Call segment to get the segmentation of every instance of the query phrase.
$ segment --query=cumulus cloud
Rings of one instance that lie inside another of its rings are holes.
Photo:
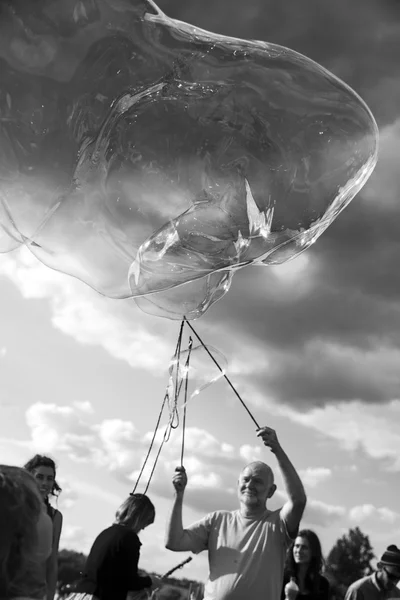
[[[94,439],[94,432],[88,427],[84,418],[87,414],[87,406],[82,406],[82,404],[73,404],[70,406],[59,406],[55,404],[47,404],[39,402],[30,406],[26,413],[26,418],[27,424],[31,431],[32,441],[33,447],[38,451],[49,453],[57,450],[71,452],[74,457],[84,459],[91,456]]]
[[[262,451],[261,447],[258,446],[242,445],[239,450],[239,453],[246,463],[248,463],[259,460],[262,460]]]
[[[233,446],[220,441],[208,432],[195,427],[191,427],[186,430],[185,441],[185,449],[190,452],[194,452],[198,456],[210,459],[213,461],[218,461],[218,459],[228,460],[235,456],[235,451]],[[176,444],[176,438],[174,438],[174,444]]]
[[[62,491],[56,501],[54,498],[51,498],[52,503],[63,512],[73,507],[79,498],[79,494],[77,493],[76,488],[71,487],[71,485],[63,478],[57,477],[57,481],[60,486]]]
[[[89,481],[77,480],[74,484],[77,489],[79,489],[79,494],[82,496],[86,496],[90,498],[97,498],[102,500],[108,504],[114,509],[121,504],[121,496],[111,490],[99,486],[94,484]]]
[[[162,428],[156,433],[153,450],[138,482],[139,476],[153,433],[139,434],[133,423],[116,419],[94,423],[95,416],[89,404],[75,403],[68,407],[61,407],[50,404],[36,403],[27,410],[27,422],[32,434],[32,443],[37,451],[51,452],[57,450],[58,455],[64,454],[73,460],[107,470],[121,481],[133,488],[138,481],[137,491],[142,491],[149,481],[154,465],[155,469],[150,485],[152,493],[170,499],[172,491],[172,476],[179,463],[182,443],[181,432],[173,431],[164,446],[155,467],[156,456],[165,433]],[[220,440],[206,431],[195,427],[187,427],[185,437],[185,465],[189,480],[185,498],[187,505],[203,513],[219,509],[233,510],[238,507],[237,484],[238,475],[244,464],[260,458],[259,448],[246,445],[235,447]],[[342,507],[326,504],[310,498],[305,518],[310,523],[326,526],[338,520],[345,512]],[[105,490],[101,492],[89,482],[81,482],[74,488],[79,490],[79,495],[100,496],[115,507],[121,501],[118,496]],[[332,472],[325,468],[309,468],[302,473],[303,479],[314,485],[329,478]],[[286,500],[285,492],[279,489],[273,497],[273,508],[281,507]],[[75,501],[76,496],[71,492],[67,504]]]
[[[304,470],[300,470],[299,474],[305,487],[310,487],[314,488],[319,484],[324,482],[331,478],[332,474],[332,469],[325,467],[309,467]]]
[[[335,523],[341,519],[346,515],[346,509],[344,506],[336,505],[331,505],[317,500],[309,499],[308,500],[304,515],[304,521],[313,525],[327,527]]]
[[[25,298],[49,299],[51,305],[53,325],[64,333],[75,338],[79,343],[87,345],[96,345],[104,348],[111,356],[128,362],[132,367],[145,369],[155,373],[166,370],[172,353],[168,340],[170,335],[176,327],[170,321],[153,319],[141,313],[130,301],[114,301],[101,296],[80,281],[47,268],[31,255],[25,248],[19,252],[2,256],[0,263],[0,274],[5,275],[15,283]]]
[[[106,419],[99,423],[94,422],[94,415],[88,403],[72,403],[69,407],[52,404],[36,403],[27,409],[26,420],[31,432],[31,446],[34,450],[51,454],[57,450],[58,455],[65,453],[70,459],[106,469],[125,481],[136,481],[154,433],[139,434],[133,422],[116,419]],[[232,445],[219,441],[207,431],[188,427],[185,436],[185,463],[191,475],[190,487],[198,494],[200,489],[206,492],[212,488],[222,488],[224,495],[226,490],[221,477],[228,478],[232,476],[234,482],[243,463],[240,454]],[[180,459],[182,439],[181,432],[172,431],[170,437],[163,447],[163,451],[157,466],[157,489],[163,495],[170,495],[172,474]],[[157,432],[153,450],[142,476],[142,484],[149,478],[160,446],[163,441],[165,424]]]
[[[400,514],[386,507],[376,507],[371,504],[363,504],[351,508],[349,512],[349,516],[352,521],[357,524],[360,524],[366,521],[371,525],[371,520],[378,521],[382,524],[391,525],[400,524]]]
[[[316,408],[304,414],[290,409],[282,409],[282,414],[284,414],[295,422],[300,423],[338,441],[342,447],[348,450],[354,450],[361,447],[366,454],[375,459],[383,460],[387,469],[400,470],[400,433],[398,427],[400,412],[400,400],[394,400],[387,405],[383,412],[379,405],[366,406],[361,401],[344,404],[333,405],[323,408]]]
[[[105,466],[112,471],[125,468],[135,460],[135,449],[143,443],[132,423],[116,419],[110,420],[105,420],[99,424],[93,423],[93,414],[89,403],[73,403],[69,406],[61,406],[39,402],[30,406],[26,413],[26,420],[31,432],[33,448],[37,451],[51,453],[56,452],[64,452],[72,459],[83,462],[92,462],[99,466]]]
[[[137,447],[139,442],[139,437],[136,428],[131,422],[123,421],[119,419],[107,419],[100,424],[93,427],[97,434],[102,447],[107,458],[108,466],[111,470],[130,468],[134,460],[134,451]]]
[[[177,323],[164,319],[157,319],[144,314],[130,300],[122,301],[112,300],[99,295],[81,282],[44,266],[24,248],[19,252],[2,256],[0,263],[0,274],[8,277],[18,288],[26,299],[45,299],[51,304],[53,326],[81,344],[101,347],[114,358],[125,361],[134,368],[147,371],[153,377],[160,376],[167,377],[168,366],[175,348],[178,331]],[[220,340],[221,332],[233,351],[229,358],[229,373],[238,377],[239,389],[244,380],[264,368],[267,363],[267,357],[260,347],[253,351],[248,344],[243,345],[242,341],[228,335],[222,324],[218,323],[207,327],[212,335],[205,342],[223,369],[228,365],[220,347],[212,341]],[[196,338],[190,362],[190,392],[214,381],[223,376]],[[232,344],[228,341],[232,337]]]
[[[79,526],[64,524],[63,527],[60,540],[60,548],[73,548],[80,547],[81,544],[86,538],[85,532],[83,528]]]

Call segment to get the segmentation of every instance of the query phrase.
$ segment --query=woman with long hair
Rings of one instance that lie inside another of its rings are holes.
[[[152,588],[156,582],[148,576],[141,576],[138,572],[138,566],[141,543],[137,534],[155,521],[155,509],[149,498],[143,494],[136,493],[130,495],[117,510],[114,524],[101,532],[94,542],[87,559],[82,579],[75,586],[75,593],[68,596],[66,600],[126,600],[128,593]]]
[[[36,484],[33,477],[23,469],[19,467],[0,465],[0,597],[5,600],[44,600],[46,592],[45,572],[39,569],[45,562],[51,551],[52,533],[51,521],[46,513]]]
[[[328,580],[322,574],[323,565],[324,563],[320,541],[317,535],[312,531],[308,529],[303,529],[298,534],[296,538],[288,550],[285,567],[282,594],[282,599],[293,600],[329,600],[330,594],[330,588]]]
[[[50,504],[49,497],[57,497],[61,491],[61,489],[56,480],[56,467],[55,463],[50,457],[37,454],[25,464],[25,469],[32,474],[35,479],[38,486],[41,497],[47,512],[53,524],[53,533],[52,552],[46,563],[47,600],[54,600],[58,576],[58,553],[60,537],[62,529],[63,518],[61,512]]]

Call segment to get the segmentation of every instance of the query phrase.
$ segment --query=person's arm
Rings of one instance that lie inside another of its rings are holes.
[[[293,538],[297,535],[299,526],[306,504],[307,499],[303,485],[297,472],[286,453],[282,448],[279,442],[275,431],[268,427],[263,427],[258,431],[257,435],[262,438],[265,445],[268,446],[275,455],[283,477],[286,492],[288,496],[288,500],[281,509],[281,515],[286,524],[287,530],[290,537]]]
[[[285,587],[289,580],[289,578],[287,573],[285,570],[284,574],[281,591],[281,600],[285,600]]]
[[[179,552],[190,551],[194,552],[198,549],[193,545],[193,539],[187,531],[183,528],[182,515],[183,500],[185,488],[187,484],[187,476],[184,467],[177,467],[173,479],[173,484],[175,491],[174,501],[170,517],[167,523],[165,544],[166,548],[172,551]]]
[[[54,516],[53,523],[53,536],[52,551],[46,562],[46,571],[47,593],[46,600],[54,600],[57,585],[58,575],[58,552],[63,520],[62,514],[57,510]]]
[[[347,591],[345,596],[345,600],[364,600],[364,595],[361,589],[351,586],[350,586]]]
[[[135,537],[130,535],[130,536],[126,538],[126,543],[124,547],[124,552],[127,560],[124,562],[129,570],[128,586],[130,591],[138,591],[152,586],[152,578],[146,575],[144,576],[140,575],[138,571],[138,566],[140,554],[140,547],[139,540]]]

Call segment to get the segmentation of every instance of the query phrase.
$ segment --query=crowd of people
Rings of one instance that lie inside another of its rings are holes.
[[[281,509],[269,510],[267,505],[276,490],[273,471],[265,462],[254,461],[243,469],[238,478],[239,509],[235,511],[217,510],[187,527],[183,526],[182,513],[185,489],[188,479],[184,467],[178,467],[173,477],[174,499],[170,517],[166,527],[166,549],[176,552],[208,553],[209,573],[204,592],[204,600],[330,600],[331,592],[328,580],[323,574],[323,559],[320,541],[314,531],[299,528],[307,500],[302,482],[273,429],[263,426],[257,434],[275,456],[283,478],[287,500]],[[37,454],[23,467],[0,465],[0,600],[54,600],[57,581],[57,555],[63,519],[60,511],[52,507],[48,497],[59,495],[61,489],[56,480],[56,465],[52,459]],[[67,600],[137,600],[156,597],[162,580],[139,573],[140,540],[137,534],[155,521],[155,507],[145,494],[132,493],[119,507],[113,524],[100,533],[92,545],[85,568]],[[347,591],[346,600],[393,600],[400,597],[400,550],[392,544],[383,554],[375,572],[352,584]]]

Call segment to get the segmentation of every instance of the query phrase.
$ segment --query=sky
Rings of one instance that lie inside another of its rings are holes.
[[[293,48],[322,64],[351,85],[366,100],[377,120],[381,134],[379,162],[367,185],[310,250],[293,261],[278,267],[244,269],[235,275],[230,292],[193,325],[205,342],[219,350],[228,363],[228,374],[258,423],[275,428],[281,443],[301,475],[309,497],[303,524],[319,533],[325,555],[339,537],[357,525],[367,534],[378,557],[389,543],[400,544],[400,512],[398,506],[398,485],[400,466],[400,323],[398,262],[400,258],[400,179],[398,161],[400,146],[400,75],[397,58],[400,50],[400,4],[394,0],[339,0],[334,3],[323,0],[246,0],[204,0],[200,3],[166,0],[159,5],[169,15],[222,34],[265,40]],[[105,299],[79,281],[45,267],[26,250],[0,256],[0,444],[1,462],[21,465],[38,451],[56,459],[62,493],[57,504],[65,517],[60,547],[87,552],[97,534],[112,522],[115,511],[133,487],[151,439],[168,381],[168,364],[176,345],[179,323],[143,314],[132,302]],[[286,497],[274,457],[258,440],[254,424],[225,381],[220,379],[188,402],[184,460],[189,479],[184,508],[185,525],[215,509],[236,509],[236,476],[247,462],[258,458],[273,466],[279,487],[270,507],[279,507]],[[164,446],[148,490],[157,510],[156,523],[142,533],[141,567],[162,574],[189,556],[164,550],[164,530],[173,495],[171,479],[181,456],[182,430],[180,426]],[[207,572],[206,556],[200,555],[182,570],[181,576],[203,580]],[[192,363],[209,381],[217,374],[214,366],[197,351]],[[147,469],[137,491],[145,489]]]

